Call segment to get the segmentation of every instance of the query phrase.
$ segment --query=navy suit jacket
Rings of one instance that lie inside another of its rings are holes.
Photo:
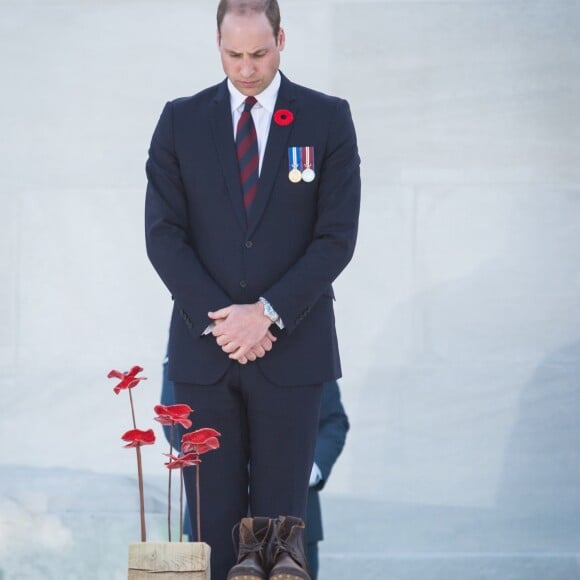
[[[259,296],[265,296],[285,322],[282,332],[272,326],[279,339],[270,353],[256,362],[269,380],[280,385],[320,383],[340,376],[340,364],[334,320],[332,283],[352,257],[356,239],[360,198],[360,164],[355,133],[348,102],[296,85],[283,76],[275,108],[291,110],[295,119],[288,126],[279,125],[272,119],[257,192],[248,224],[244,210],[235,147],[229,93],[226,80],[193,96],[166,103],[154,133],[147,162],[146,237],[149,258],[174,298],[169,344],[169,377],[175,381],[210,385],[220,379],[231,362],[212,336],[201,336],[210,321],[206,313],[230,305],[256,302]],[[316,178],[312,183],[289,181],[288,147],[314,146]]]
[[[336,381],[324,383],[321,404],[319,427],[316,444],[314,460],[321,472],[323,479],[314,487],[309,488],[307,504],[306,539],[308,543],[319,541],[323,539],[323,529],[319,492],[325,485],[330,475],[332,469],[344,446],[349,427],[349,421],[341,401],[339,386]]]

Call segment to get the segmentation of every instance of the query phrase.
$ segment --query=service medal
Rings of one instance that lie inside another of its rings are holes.
[[[301,156],[303,163],[304,168],[302,172],[302,178],[304,182],[310,183],[315,179],[316,175],[314,169],[314,146],[308,146],[306,147],[302,147]]]
[[[292,183],[299,183],[302,179],[302,170],[301,147],[288,147],[289,166],[290,170],[288,175],[289,179]]]
[[[290,181],[293,183],[298,183],[303,179],[303,175],[301,171],[299,169],[295,168],[290,171],[288,176]]]

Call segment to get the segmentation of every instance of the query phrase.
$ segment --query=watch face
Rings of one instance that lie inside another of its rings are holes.
[[[272,307],[268,302],[264,300],[260,300],[263,306],[264,310],[264,315],[268,317],[272,322],[276,322],[278,318],[278,316]]]

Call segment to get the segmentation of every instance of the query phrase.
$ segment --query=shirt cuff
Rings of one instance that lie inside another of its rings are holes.
[[[315,486],[323,479],[322,474],[319,468],[315,462],[312,467],[309,483],[309,487],[313,487]]]
[[[202,336],[205,336],[211,333],[214,327],[215,327],[215,323],[213,322],[211,322],[202,333]]]

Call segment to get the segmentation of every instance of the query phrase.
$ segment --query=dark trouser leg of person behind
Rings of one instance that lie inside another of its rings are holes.
[[[308,542],[306,546],[306,550],[308,562],[309,569],[312,580],[317,580],[319,566],[318,557],[319,559],[318,550],[318,542]]]

